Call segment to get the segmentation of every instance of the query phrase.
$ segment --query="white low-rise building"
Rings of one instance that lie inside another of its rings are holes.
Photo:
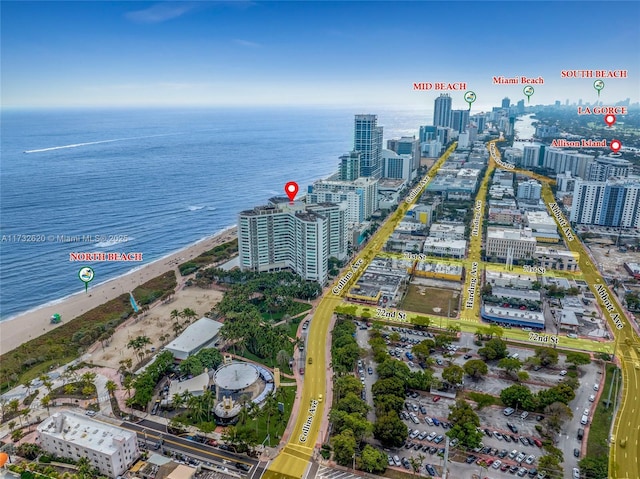
[[[467,242],[464,240],[457,240],[443,239],[431,237],[427,237],[423,245],[423,253],[429,255],[450,256],[459,258],[463,258],[465,255]]]
[[[438,223],[434,223],[430,229],[429,236],[435,238],[443,239],[460,240],[464,239],[465,235],[465,229],[464,225],[454,224]]]
[[[164,348],[171,352],[176,360],[181,361],[196,353],[208,345],[213,346],[223,323],[204,317],[203,317],[186,328],[181,334]]]
[[[125,429],[98,421],[66,410],[61,410],[46,419],[37,427],[38,435],[38,442],[41,448],[50,453],[62,457],[78,460],[82,457],[86,457],[92,466],[108,477],[115,478],[121,475],[137,460],[140,455],[136,433]]]

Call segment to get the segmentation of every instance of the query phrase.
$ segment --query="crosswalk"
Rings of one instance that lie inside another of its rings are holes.
[[[324,466],[320,466],[315,476],[315,479],[362,479],[362,476],[354,474],[350,472],[339,470]],[[314,479],[309,477],[308,479]]]

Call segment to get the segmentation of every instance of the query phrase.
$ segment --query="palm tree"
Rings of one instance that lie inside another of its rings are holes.
[[[274,396],[271,393],[267,398],[263,406],[263,412],[267,417],[267,435],[270,435],[270,420],[273,415],[277,412],[277,402]],[[269,442],[270,445],[270,439]]]
[[[125,372],[130,372],[131,369],[133,364],[132,365],[132,360],[131,358],[127,358],[119,361],[120,366],[118,369],[119,372],[124,375]]]
[[[127,348],[133,349],[138,356],[140,357],[140,361],[142,361],[144,357],[145,353],[145,346],[151,344],[151,340],[146,335],[142,335],[130,340],[127,345]]]
[[[191,396],[187,401],[187,405],[191,412],[193,416],[194,421],[198,423],[202,422],[203,417],[204,413],[204,403],[201,396]]]
[[[197,315],[193,309],[189,308],[185,308],[182,312],[182,316],[189,322],[190,322],[197,317]]]
[[[50,415],[50,410],[49,410],[51,402],[51,398],[48,394],[41,399],[41,405],[47,409],[47,414]]]
[[[288,365],[290,358],[289,353],[285,350],[279,350],[276,356],[276,360],[279,365],[283,369]]]
[[[81,381],[84,385],[85,386],[93,386],[95,380],[97,376],[96,373],[88,371],[81,375]]]
[[[80,479],[89,478],[91,477],[93,470],[90,463],[89,459],[85,457],[81,457],[77,463],[77,472]]]
[[[258,426],[259,422],[258,420],[262,415],[262,410],[259,405],[253,402],[250,402],[248,408],[248,417],[255,422],[256,428],[256,434],[258,431]]]
[[[179,311],[176,309],[175,309],[171,311],[170,315],[171,319],[173,319],[176,323],[180,322],[178,320],[180,317],[180,311]]]
[[[175,393],[172,397],[172,403],[175,408],[178,409],[183,407],[185,402],[183,396],[179,393]]]
[[[109,394],[112,395],[117,389],[118,388],[116,383],[112,380],[108,380],[105,386]]]
[[[174,323],[172,327],[177,337],[183,329],[183,326],[179,323]]]
[[[127,392],[128,395],[128,399],[132,398],[130,393],[133,387],[134,377],[131,375],[126,375],[123,381],[123,386]]]

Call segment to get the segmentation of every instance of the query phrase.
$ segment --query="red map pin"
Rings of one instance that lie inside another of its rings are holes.
[[[616,122],[616,116],[612,114],[607,114],[604,118],[605,123],[610,127]]]
[[[611,141],[610,145],[610,149],[615,153],[617,153],[622,147],[620,140],[615,139]]]
[[[299,190],[298,184],[292,181],[285,184],[285,192],[292,203],[294,200]]]

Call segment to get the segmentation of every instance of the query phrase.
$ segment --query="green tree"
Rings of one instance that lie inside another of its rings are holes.
[[[528,380],[529,378],[530,377],[528,372],[524,371],[518,371],[517,374],[517,381],[522,382],[524,382]]]
[[[466,374],[470,376],[474,379],[478,379],[484,376],[488,373],[488,368],[487,364],[483,361],[478,359],[472,359],[464,363],[463,368]]]
[[[452,364],[452,365],[445,367],[442,372],[442,378],[450,384],[456,386],[462,384],[464,373],[464,369],[456,364]]]
[[[385,394],[374,397],[374,404],[376,412],[376,416],[380,416],[393,412],[397,414],[402,410],[404,403],[404,399],[398,396],[390,394]]]
[[[478,447],[481,441],[482,435],[477,429],[480,425],[480,421],[478,416],[469,404],[463,400],[457,400],[454,406],[450,406],[450,413],[447,419],[454,425],[447,433],[448,437],[458,439],[463,446],[471,449]]]
[[[360,468],[370,473],[375,473],[377,474],[382,473],[386,470],[388,463],[387,456],[381,451],[368,444],[363,449],[360,458]]]
[[[51,402],[51,398],[48,394],[41,399],[41,405],[46,408],[48,416],[49,415],[50,415],[49,409],[50,409]]]
[[[411,372],[408,366],[402,361],[391,358],[378,365],[377,370],[378,376],[380,379],[393,378],[397,378],[401,380],[406,380],[410,373]]]
[[[557,364],[558,362],[558,352],[556,349],[548,347],[539,347],[535,349],[535,356],[539,358],[541,366],[546,367]]]
[[[422,466],[423,462],[424,462],[425,456],[419,453],[417,457],[412,456],[409,460],[410,464],[415,476],[419,471]]]
[[[584,477],[592,479],[608,479],[608,461],[606,456],[599,456],[589,455],[579,461],[579,468]]]
[[[567,404],[575,398],[575,390],[565,382],[545,390],[538,391],[537,397],[540,407],[543,408],[555,402],[559,402]]]
[[[376,396],[389,394],[404,398],[405,392],[405,383],[399,378],[393,377],[389,377],[391,378],[380,379],[373,384],[372,388],[372,392],[375,400]]]
[[[591,360],[589,354],[580,352],[567,352],[566,356],[566,360],[568,363],[576,365],[576,366],[590,364]]]
[[[522,363],[519,359],[513,358],[507,358],[509,357],[501,359],[498,363],[498,367],[503,369],[510,375],[514,375],[517,371],[521,369]]]
[[[204,371],[204,367],[198,356],[199,355],[192,355],[180,362],[179,369],[181,374],[185,375],[198,376]]]
[[[478,353],[483,359],[488,360],[501,359],[507,356],[507,345],[502,339],[498,338],[493,338],[486,342],[484,347],[479,349]]]
[[[501,400],[506,407],[518,408],[527,410],[531,410],[535,409],[535,400],[534,396],[526,386],[515,384],[502,390],[500,394]]]
[[[412,350],[413,354],[420,360],[423,361],[427,358],[429,358],[431,354],[436,348],[435,342],[431,339],[427,339],[422,341],[413,347]]]
[[[335,407],[336,409],[344,411],[348,413],[356,413],[360,414],[365,417],[369,411],[369,407],[366,402],[361,399],[360,396],[353,393],[348,393],[346,396],[338,401]]]
[[[348,429],[334,436],[332,442],[334,454],[334,458],[339,465],[348,466],[352,465],[354,459],[356,447],[356,440],[352,431]]]
[[[388,447],[398,447],[403,444],[407,436],[408,430],[407,426],[399,417],[396,413],[389,413],[378,417],[374,425],[374,437],[380,441],[383,446]]]
[[[117,389],[118,388],[116,383],[112,380],[108,380],[105,385],[105,386],[107,390],[110,395],[113,395],[114,393]]]
[[[363,388],[361,382],[357,378],[352,375],[346,375],[335,378],[334,383],[334,390],[336,393],[336,397],[338,400],[344,397],[348,394],[351,393],[359,396]]]
[[[545,455],[539,458],[538,467],[538,471],[546,473],[547,476],[554,477],[561,477],[563,471],[561,466],[559,458],[553,455]]]

